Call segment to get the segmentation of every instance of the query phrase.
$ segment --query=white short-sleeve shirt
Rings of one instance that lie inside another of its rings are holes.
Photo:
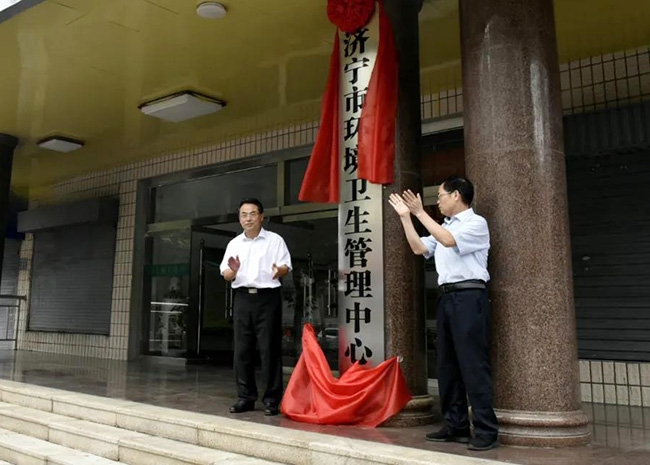
[[[290,254],[283,238],[275,233],[262,228],[258,236],[253,239],[247,238],[244,233],[237,236],[230,241],[226,249],[220,268],[222,275],[228,268],[228,258],[233,257],[239,257],[241,265],[236,277],[232,282],[232,288],[246,287],[259,288],[275,288],[281,286],[280,280],[272,278],[274,264],[279,267],[286,265],[291,271],[292,267]]]
[[[450,218],[445,218],[442,226],[452,234],[457,244],[453,247],[444,247],[432,236],[422,237],[421,241],[427,248],[426,258],[434,256],[438,278],[438,285],[446,284],[475,279],[487,282],[490,278],[487,268],[488,254],[490,246],[490,240],[487,222],[484,218],[474,213],[474,209],[470,208]]]

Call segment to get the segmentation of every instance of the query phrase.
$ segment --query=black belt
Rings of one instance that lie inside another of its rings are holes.
[[[246,293],[249,294],[268,293],[270,292],[277,291],[281,288],[280,287],[268,288],[262,288],[242,287],[238,287],[233,289],[235,290],[233,291]]]
[[[474,289],[487,289],[486,283],[481,280],[467,280],[454,283],[443,284],[439,286],[441,294],[446,294],[452,292],[463,290]]]

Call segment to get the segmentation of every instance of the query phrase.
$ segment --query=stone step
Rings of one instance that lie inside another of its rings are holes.
[[[167,465],[209,463],[203,455],[205,448],[216,454],[229,453],[236,454],[234,463],[265,463],[256,460],[298,465],[353,463],[357,465],[383,464],[398,465],[482,465],[502,463],[483,459],[345,438],[319,433],[279,427],[212,415],[202,414],[127,401],[47,388],[0,379],[0,401],[49,413],[43,416],[43,422],[34,421],[35,428],[48,425],[50,438],[68,446],[82,442],[89,452],[113,458],[116,450],[122,463]],[[0,415],[12,419],[15,428],[22,427],[20,421],[26,422],[39,415],[33,412],[21,414],[8,405],[0,404]],[[158,457],[157,461],[144,462],[145,456]],[[172,451],[164,452],[165,447],[171,447]],[[75,423],[72,418],[86,423]],[[140,437],[137,433],[149,436]]]
[[[5,429],[13,432],[27,435],[38,439],[49,440],[50,432],[50,425],[72,421],[78,421],[68,417],[8,403],[0,402],[0,426]]]
[[[126,438],[145,437],[145,435],[132,431],[86,421],[25,407],[0,402],[0,425],[5,429],[13,432],[27,435],[32,437],[106,458],[117,461],[119,457],[119,440]]]
[[[132,465],[206,465],[221,464],[244,465],[269,465],[278,463],[256,458],[207,448],[158,437],[144,436],[140,438],[128,438],[120,441],[120,461]]]
[[[0,429],[0,459],[5,460],[14,465],[114,465],[120,463],[118,462],[75,450],[25,435],[12,432],[4,429]]]
[[[219,462],[238,464],[263,465],[272,464],[272,462],[162,438],[136,432],[41,411],[22,406],[0,403],[0,424],[6,430],[58,445],[115,461],[137,465],[143,464],[208,465]]]

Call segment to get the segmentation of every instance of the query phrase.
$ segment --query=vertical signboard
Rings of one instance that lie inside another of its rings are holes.
[[[358,178],[357,154],[359,125],[365,97],[376,58],[379,42],[379,27],[377,11],[372,20],[364,27],[353,33],[339,33],[341,59],[340,82],[340,120],[339,135],[340,156],[339,255],[339,370],[341,374],[357,361],[362,365],[375,366],[384,360],[384,306],[383,283],[382,186]]]

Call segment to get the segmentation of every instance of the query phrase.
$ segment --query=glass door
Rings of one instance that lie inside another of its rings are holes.
[[[145,267],[145,277],[143,289],[145,312],[143,350],[145,354],[173,357],[183,357],[187,350],[187,321],[189,302],[188,296],[190,287],[189,283],[190,267],[189,261],[190,243],[190,232],[187,228],[152,234],[147,237],[146,242],[147,265]]]
[[[188,358],[209,359],[217,363],[231,364],[233,352],[232,292],[230,285],[221,276],[219,267],[224,255],[227,244],[238,233],[232,230],[234,226],[239,227],[237,223],[210,227],[193,227],[191,236],[190,283],[189,315],[188,322]]]

